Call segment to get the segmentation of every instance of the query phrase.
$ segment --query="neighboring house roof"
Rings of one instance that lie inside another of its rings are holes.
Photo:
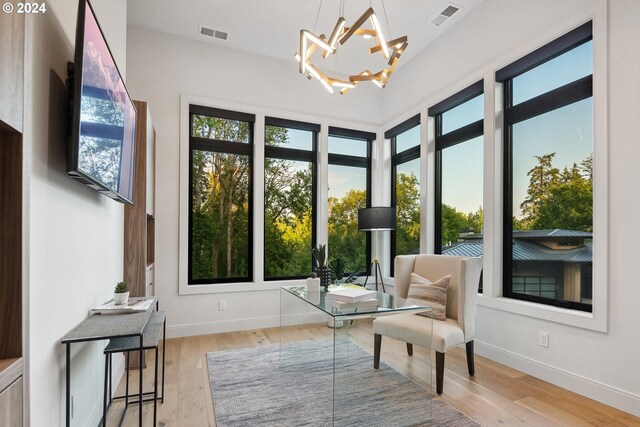
[[[446,255],[457,256],[480,257],[483,255],[483,242],[481,239],[480,241],[466,242],[456,242],[449,246],[442,247],[442,254]]]
[[[513,249],[513,259],[520,261],[556,261],[580,263],[592,262],[592,243],[585,243],[582,247],[571,249],[555,250],[531,241],[514,240]],[[442,248],[442,253],[446,255],[461,256],[483,256],[483,246],[482,241],[474,241],[472,242],[458,242]],[[552,231],[550,230],[537,230],[540,231]]]
[[[543,230],[514,230],[513,235],[514,239],[535,239],[558,238],[592,238],[592,233],[580,231],[561,229],[547,229]]]
[[[514,230],[513,235],[514,239],[542,239],[547,240],[567,238],[577,238],[588,239],[592,238],[592,233],[580,231],[561,229],[545,229],[543,230]],[[476,240],[484,238],[482,233],[471,233],[467,234],[461,233],[459,238],[466,241],[469,240]]]

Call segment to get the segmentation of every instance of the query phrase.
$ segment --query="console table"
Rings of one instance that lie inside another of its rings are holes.
[[[136,337],[139,343],[139,364],[140,368],[139,383],[139,426],[142,426],[143,384],[143,358],[144,352],[143,331],[154,309],[158,309],[158,298],[153,296],[154,302],[144,313],[101,315],[97,314],[91,315],[62,338],[61,343],[66,346],[66,426],[70,427],[71,413],[70,389],[71,379],[71,345],[75,343],[130,337]]]

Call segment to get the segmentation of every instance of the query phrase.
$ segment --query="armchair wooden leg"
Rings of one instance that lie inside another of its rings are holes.
[[[409,343],[406,343],[407,351],[408,355],[411,356],[413,355],[413,344]]]
[[[378,334],[374,334],[374,369],[378,369],[379,367],[380,360],[381,346],[382,335]]]
[[[474,341],[472,340],[466,343],[466,353],[468,369],[469,375],[472,376],[475,374],[474,359]]]
[[[436,352],[436,388],[437,394],[442,394],[443,392],[444,366],[445,360],[445,353]]]

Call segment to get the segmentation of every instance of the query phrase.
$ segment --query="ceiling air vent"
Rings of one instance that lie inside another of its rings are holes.
[[[222,40],[227,40],[228,34],[227,32],[216,30],[215,33],[214,37],[215,37]]]
[[[208,27],[201,25],[199,27],[199,34],[202,36],[210,38],[215,38],[223,40],[227,40],[228,36],[228,33],[223,31],[213,29],[213,28]]]
[[[461,9],[456,6],[449,4],[450,5],[446,8],[432,20],[430,22],[433,26],[439,27]]]

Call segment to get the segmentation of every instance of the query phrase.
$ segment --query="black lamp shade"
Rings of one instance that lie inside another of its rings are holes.
[[[372,207],[370,208],[363,208],[358,210],[358,228],[360,231],[381,230],[395,230],[396,226],[396,207]]]

